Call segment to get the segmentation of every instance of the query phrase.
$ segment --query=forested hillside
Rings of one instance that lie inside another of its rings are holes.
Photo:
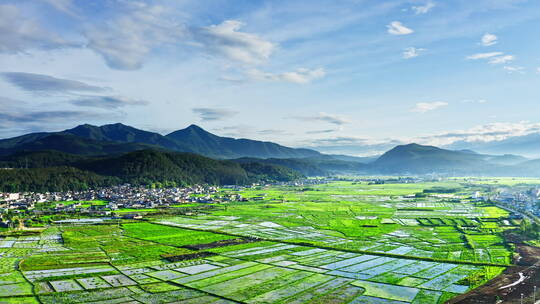
[[[76,190],[127,183],[138,185],[149,185],[155,183],[171,185],[210,184],[216,185],[225,184],[243,184],[266,181],[286,181],[298,179],[302,175],[291,169],[282,166],[252,162],[241,164],[224,160],[216,160],[190,153],[180,153],[151,150],[142,150],[115,156],[99,157],[85,157],[52,151],[44,151],[28,153],[21,153],[6,157],[0,159],[0,167],[9,168],[0,170],[0,191],[9,192],[34,191],[55,191]]]

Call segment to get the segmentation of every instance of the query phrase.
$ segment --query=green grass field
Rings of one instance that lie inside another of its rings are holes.
[[[496,276],[512,263],[512,252],[502,236],[503,231],[515,227],[501,224],[509,216],[506,211],[484,203],[477,203],[470,199],[471,194],[487,183],[497,184],[497,179],[480,179],[478,184],[466,183],[464,178],[438,182],[406,184],[382,184],[370,185],[365,182],[343,181],[304,187],[275,186],[253,188],[237,191],[222,189],[220,193],[240,194],[250,200],[246,202],[229,202],[193,216],[146,216],[146,221],[77,225],[50,226],[41,233],[25,236],[8,236],[0,241],[0,303],[79,303],[104,301],[112,303],[165,303],[183,301],[190,303],[235,303],[346,303],[353,301],[360,303],[440,303],[480,285]],[[514,179],[502,179],[500,183],[510,184]]]

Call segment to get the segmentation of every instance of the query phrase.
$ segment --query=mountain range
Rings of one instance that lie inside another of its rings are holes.
[[[57,150],[73,154],[90,155],[104,155],[127,152],[145,149],[159,149],[180,152],[190,152],[213,158],[226,159],[245,157],[268,158],[299,158],[321,156],[319,152],[308,149],[298,149],[286,147],[275,143],[245,139],[238,139],[217,136],[195,125],[191,125],[184,129],[173,132],[167,135],[146,131],[118,123],[101,126],[95,126],[87,124],[59,132],[45,133],[33,133],[9,139],[0,140],[0,155],[7,155],[17,151]]]
[[[41,169],[66,166],[101,176],[116,178],[125,182],[145,183],[153,179],[165,182],[172,179],[190,181],[189,174],[198,177],[194,180],[221,183],[226,181],[289,180],[297,176],[319,176],[333,174],[413,174],[524,176],[540,176],[540,161],[513,154],[482,154],[469,149],[454,150],[416,144],[398,145],[378,157],[364,158],[342,155],[327,155],[314,150],[285,147],[276,143],[216,136],[195,125],[164,135],[119,124],[96,126],[85,124],[64,131],[45,133],[33,133],[0,141],[0,167]],[[213,164],[217,169],[208,170],[208,164]],[[188,163],[205,164],[199,168]],[[136,163],[149,164],[145,169]],[[211,175],[216,178],[204,179],[204,175]],[[229,177],[232,171],[236,171],[234,179]],[[212,163],[221,159],[226,163]],[[117,163],[122,163],[124,167],[118,167]],[[230,169],[220,171],[224,166]]]

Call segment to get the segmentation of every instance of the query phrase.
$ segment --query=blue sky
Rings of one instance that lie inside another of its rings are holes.
[[[456,141],[485,141],[496,140],[540,131],[539,111],[540,73],[540,2],[520,0],[383,0],[296,1],[189,0],[137,1],[115,0],[2,0],[0,8],[0,138],[36,131],[62,130],[82,123],[103,124],[117,122],[164,133],[195,123],[216,134],[273,141],[292,146],[313,147],[323,151],[362,155],[377,152],[395,144],[415,141],[424,144],[446,145]]]

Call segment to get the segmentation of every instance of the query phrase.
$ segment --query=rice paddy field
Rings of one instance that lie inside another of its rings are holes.
[[[501,273],[512,261],[513,248],[504,241],[501,232],[514,227],[506,211],[487,204],[473,201],[470,196],[478,189],[457,180],[428,183],[369,184],[365,182],[343,181],[299,187],[291,186],[258,187],[241,190],[225,189],[220,191],[243,195],[247,201],[225,203],[204,214],[185,216],[152,217],[141,221],[103,223],[91,225],[61,225],[48,227],[38,233],[0,238],[0,303],[416,303],[442,303],[484,283]]]

